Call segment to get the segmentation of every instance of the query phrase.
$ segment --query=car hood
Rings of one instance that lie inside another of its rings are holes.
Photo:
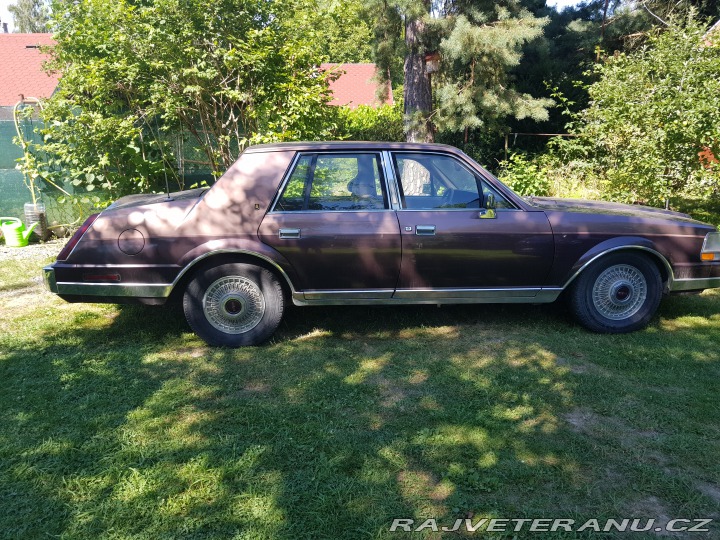
[[[685,222],[700,223],[686,214],[652,207],[600,201],[594,201],[578,199],[567,199],[548,197],[533,197],[526,199],[530,204],[541,209],[553,211],[617,215],[645,218],[659,218]]]
[[[164,203],[187,199],[195,199],[200,197],[210,188],[199,188],[170,193],[156,194],[142,194],[125,196],[119,199],[109,206],[106,210],[117,209],[123,209],[159,203]]]

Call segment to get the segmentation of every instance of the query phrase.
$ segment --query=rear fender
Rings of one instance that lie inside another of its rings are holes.
[[[296,282],[296,275],[290,263],[276,250],[262,243],[249,240],[226,239],[224,240],[213,240],[196,247],[184,255],[179,263],[182,269],[174,281],[173,288],[187,275],[203,263],[224,255],[241,255],[247,257],[260,259],[271,265],[286,282],[291,292],[296,292],[293,283]]]

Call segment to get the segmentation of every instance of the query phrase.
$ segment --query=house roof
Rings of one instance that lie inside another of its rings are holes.
[[[43,61],[47,60],[47,56],[39,51],[39,46],[55,44],[51,34],[40,34],[0,33],[0,106],[13,106],[19,101],[21,93],[26,97],[45,98],[50,97],[58,84],[59,74],[49,75],[43,71],[42,66]]]
[[[354,108],[360,105],[378,106],[384,104],[392,104],[393,100],[389,82],[387,88],[388,98],[382,103],[377,98],[378,89],[382,86],[375,80],[376,66],[372,63],[325,63],[320,66],[322,70],[335,73],[340,73],[340,77],[328,83],[334,98],[328,104],[339,106],[345,105]]]

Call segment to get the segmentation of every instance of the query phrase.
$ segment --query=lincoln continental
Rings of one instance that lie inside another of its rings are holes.
[[[43,274],[49,290],[70,302],[94,302],[163,304],[173,297],[181,301],[189,326],[210,345],[233,347],[260,344],[277,329],[288,301],[298,305],[365,304],[550,303],[563,296],[578,322],[592,332],[625,333],[646,327],[666,294],[720,287],[720,235],[714,227],[679,213],[648,207],[602,202],[519,196],[457,148],[432,144],[343,142],[339,143],[287,143],[249,147],[212,187],[159,195],[133,195],[122,198],[100,213],[89,217]]]

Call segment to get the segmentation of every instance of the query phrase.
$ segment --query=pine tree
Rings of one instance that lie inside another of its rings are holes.
[[[8,11],[12,14],[16,32],[25,33],[43,33],[49,31],[48,22],[49,24],[49,9],[47,3],[42,0],[18,0],[16,4],[8,6]]]
[[[494,126],[507,116],[545,120],[551,101],[515,91],[509,73],[521,61],[523,45],[541,35],[546,19],[536,18],[517,0],[498,2],[469,0],[383,0],[375,0],[377,10],[375,56],[382,73],[391,78],[393,71],[393,56],[404,56],[404,85],[406,136],[408,141],[433,141],[435,127],[449,132]],[[440,68],[432,81],[426,65],[426,55],[432,52],[440,53]],[[404,33],[404,40],[396,39]]]

